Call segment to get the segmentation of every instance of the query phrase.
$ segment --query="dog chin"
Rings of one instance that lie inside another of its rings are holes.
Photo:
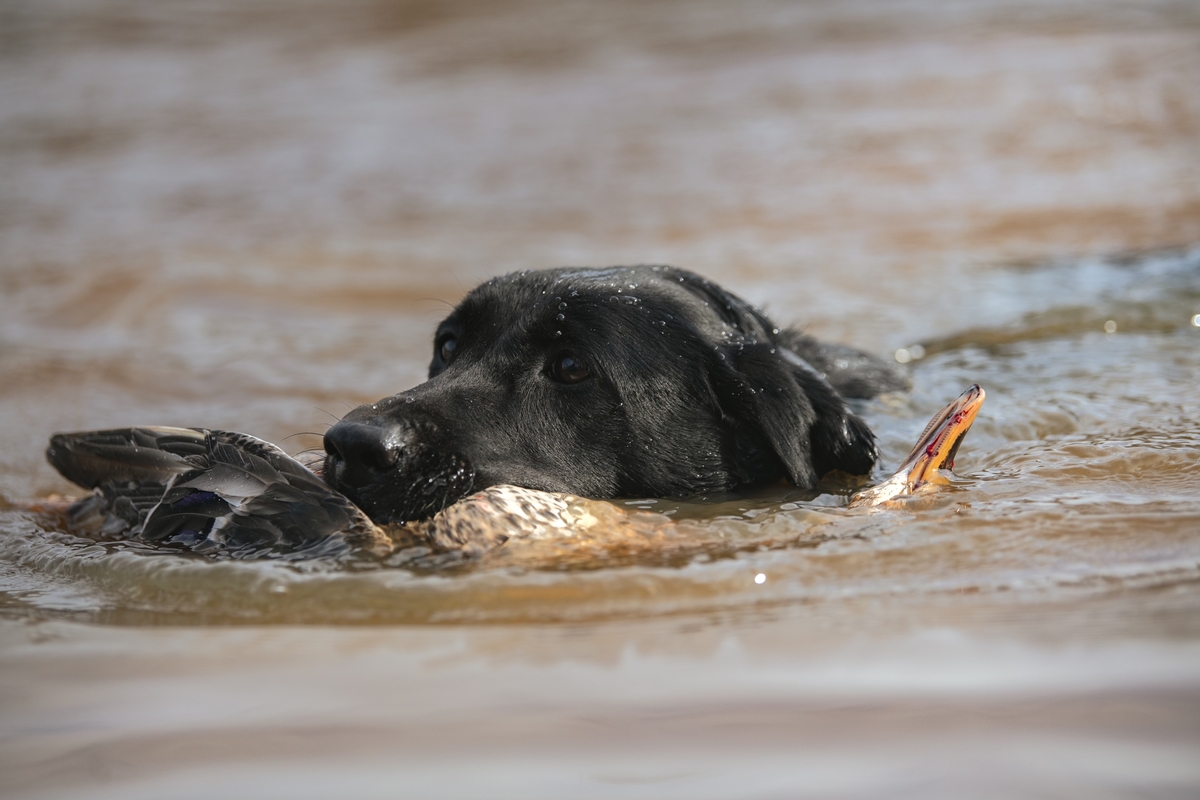
[[[469,464],[460,458],[448,457],[437,469],[416,474],[403,470],[383,476],[377,480],[357,486],[338,481],[328,464],[325,471],[328,484],[348,498],[377,524],[400,523],[426,519],[474,491],[475,475]]]

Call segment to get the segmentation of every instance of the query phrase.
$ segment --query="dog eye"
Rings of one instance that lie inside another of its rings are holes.
[[[550,367],[550,373],[554,380],[566,384],[575,384],[587,379],[591,376],[590,368],[578,357],[570,353],[562,353],[555,358]]]
[[[457,338],[453,335],[447,335],[438,340],[437,345],[437,352],[443,362],[448,363],[452,360],[455,354],[457,346]]]

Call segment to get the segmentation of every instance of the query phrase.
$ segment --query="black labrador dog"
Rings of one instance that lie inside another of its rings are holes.
[[[810,490],[831,470],[862,476],[870,471],[877,457],[873,434],[843,401],[907,388],[907,379],[887,363],[851,348],[822,344],[794,329],[781,329],[748,303],[698,275],[664,265],[594,269],[570,268],[515,273],[490,280],[469,293],[437,329],[428,381],[406,392],[353,410],[325,433],[325,479],[379,523],[423,519],[476,490],[503,483],[594,498],[677,497],[750,488],[784,480]]]

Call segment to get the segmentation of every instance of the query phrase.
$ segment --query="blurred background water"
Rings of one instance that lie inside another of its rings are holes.
[[[7,797],[1032,797],[1195,797],[1200,788],[1200,10],[1191,2],[562,2],[5,0],[0,9],[0,787]],[[684,542],[645,552],[512,548],[452,571],[348,570],[333,564],[215,563],[79,542],[21,509],[21,501],[71,491],[41,457],[51,432],[143,423],[234,428],[302,450],[348,408],[421,382],[436,321],[476,281],[514,268],[666,262],[701,272],[813,334],[899,357],[913,373],[914,393],[864,406],[892,469],[931,413],[973,381],[990,397],[957,462],[958,483],[929,508],[855,517],[760,496],[701,513]]]

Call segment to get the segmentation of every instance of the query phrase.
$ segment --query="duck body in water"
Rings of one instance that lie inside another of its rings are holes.
[[[133,540],[169,549],[238,558],[255,557],[303,558],[353,552],[381,556],[412,546],[471,554],[494,548],[513,538],[564,534],[598,526],[637,529],[645,522],[613,505],[569,495],[499,484],[461,499],[424,521],[377,525],[351,501],[322,480],[319,461],[310,468],[269,443],[243,433],[188,428],[144,427],[54,435],[47,450],[47,459],[65,478],[93,492],[65,509],[69,531],[100,540]],[[879,508],[925,493],[948,481],[945,476],[986,395],[976,384],[932,417],[903,466],[888,480],[853,495],[849,508]],[[656,524],[672,524],[665,517]]]

